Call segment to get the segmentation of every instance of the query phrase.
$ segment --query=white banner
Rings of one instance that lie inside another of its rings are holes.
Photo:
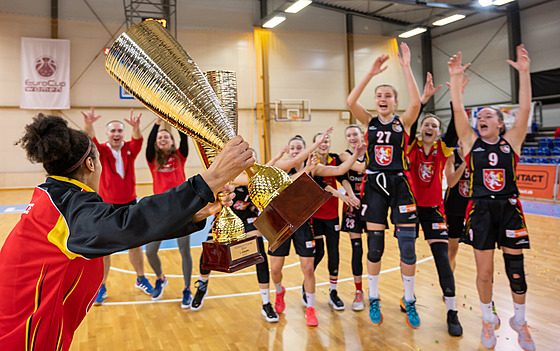
[[[70,98],[69,94],[70,82],[70,40],[29,38],[22,38],[21,43],[22,85],[20,104],[21,109],[70,109]]]
[[[519,110],[519,104],[501,104],[499,105],[489,105],[489,107],[495,108],[500,110],[503,114],[506,130],[509,130],[512,126],[516,116]],[[471,126],[476,129],[476,120],[478,112],[485,107],[476,107],[470,109],[471,121]],[[531,130],[531,126],[533,119],[534,111],[536,102],[531,102],[531,108],[530,113],[527,124],[528,124],[528,132],[532,131]]]

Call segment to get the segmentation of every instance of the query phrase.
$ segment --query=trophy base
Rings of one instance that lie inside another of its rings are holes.
[[[258,263],[264,262],[264,259],[259,252],[257,240],[257,236],[251,236],[241,240],[229,243],[217,243],[212,240],[208,240],[202,243],[203,249],[203,259],[202,268],[206,270],[218,271],[228,273],[234,272]]]
[[[300,227],[304,223],[331,197],[330,193],[322,189],[308,174],[304,173],[296,180],[271,201],[254,223],[257,228],[268,241],[270,251],[274,251]]]

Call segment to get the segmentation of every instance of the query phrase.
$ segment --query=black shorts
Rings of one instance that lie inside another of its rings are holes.
[[[447,240],[448,236],[447,225],[441,207],[423,207],[419,206],[417,210],[420,224],[422,227],[424,234],[425,240],[434,239],[442,239]]]
[[[360,234],[363,232],[367,232],[367,227],[366,222],[363,216],[367,207],[366,205],[361,205],[361,209],[357,209],[346,205],[344,207],[342,223],[341,230],[345,232],[352,233],[356,233]]]
[[[387,222],[388,209],[391,208],[391,220],[393,224],[403,224],[418,223],[416,204],[410,185],[406,176],[403,172],[394,173],[386,172],[381,172],[373,174],[368,174],[364,183],[364,194],[361,202],[366,205],[364,217],[366,222],[377,223],[382,224]]]
[[[504,247],[515,249],[526,249],[530,248],[528,232],[525,222],[521,205],[518,198],[502,198],[498,199],[486,198],[474,198],[469,203],[467,210],[465,243],[472,245],[476,249],[483,250],[495,249],[497,243],[497,248]]]
[[[248,233],[252,231],[256,231],[258,230],[254,225],[254,221],[258,218],[256,217],[250,217],[243,220],[245,231],[245,233]]]
[[[311,226],[314,236],[315,237],[324,235],[329,236],[335,235],[340,232],[339,218],[329,219],[321,219],[311,217]]]
[[[284,257],[288,256],[290,252],[291,242],[293,241],[296,252],[299,256],[304,257],[314,257],[315,251],[315,245],[314,236],[308,220],[291,236],[283,243],[273,252],[269,251],[269,256]]]
[[[465,216],[449,215],[446,216],[448,228],[448,234],[449,238],[453,238],[457,239],[462,237],[464,233],[465,227]]]

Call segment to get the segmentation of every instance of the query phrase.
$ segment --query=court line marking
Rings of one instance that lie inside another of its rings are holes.
[[[134,305],[151,304],[160,303],[181,302],[183,299],[166,299],[168,300],[149,301],[135,301],[113,302],[103,302],[102,305],[105,306]],[[247,296],[256,295],[260,295],[260,291],[255,291],[257,292],[253,292],[208,296],[203,299],[219,299],[226,298]],[[380,274],[384,274],[399,270],[400,270],[400,266],[380,271]],[[430,260],[433,260],[433,256],[431,256],[417,261],[416,264],[423,263]],[[351,277],[349,278],[339,279],[338,282],[344,282],[351,281],[355,278]],[[301,286],[285,288],[287,290],[296,290],[301,289]],[[326,282],[316,284],[316,286],[323,286],[331,284],[328,281]],[[227,277],[233,276],[235,273],[233,274],[222,275],[212,276],[214,277],[218,277],[222,276]],[[285,268],[292,267],[300,264],[298,263],[289,265],[283,267]],[[249,272],[249,274],[256,274],[256,272]],[[240,275],[248,275],[245,273],[241,273]],[[367,277],[367,275],[362,275],[363,278]],[[134,271],[130,273],[136,274]]]

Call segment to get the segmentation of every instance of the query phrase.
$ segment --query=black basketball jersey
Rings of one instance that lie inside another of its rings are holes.
[[[246,219],[249,218],[258,217],[258,210],[256,206],[252,203],[250,198],[248,188],[245,186],[239,186],[235,188],[235,197],[233,200],[233,204],[231,208],[236,215],[245,222]]]
[[[464,216],[469,199],[470,185],[470,171],[467,166],[462,174],[457,184],[453,187],[447,187],[445,198],[445,213],[448,215],[453,215]],[[457,170],[463,162],[457,148],[453,151],[455,156],[454,169]]]
[[[519,158],[506,140],[501,137],[496,144],[490,144],[479,138],[475,141],[471,151],[467,156],[466,159],[470,173],[471,188],[470,193],[471,197],[480,197],[495,196],[504,197],[518,195],[518,189],[516,185],[516,166]]]
[[[362,172],[358,172],[351,169],[347,172],[347,173],[344,179],[345,179],[349,182],[351,186],[355,196],[359,198],[361,197],[361,186],[364,175],[364,173]],[[362,156],[357,161],[361,163],[365,162],[366,155]],[[353,152],[349,149],[347,149],[346,152],[351,155],[353,155]]]
[[[368,150],[367,151],[367,169],[371,171],[381,171],[390,170],[399,171],[408,169],[408,165],[406,159],[405,152],[408,136],[405,132],[399,117],[395,115],[392,121],[384,125],[377,117],[373,117],[370,121],[368,126],[367,135]]]

